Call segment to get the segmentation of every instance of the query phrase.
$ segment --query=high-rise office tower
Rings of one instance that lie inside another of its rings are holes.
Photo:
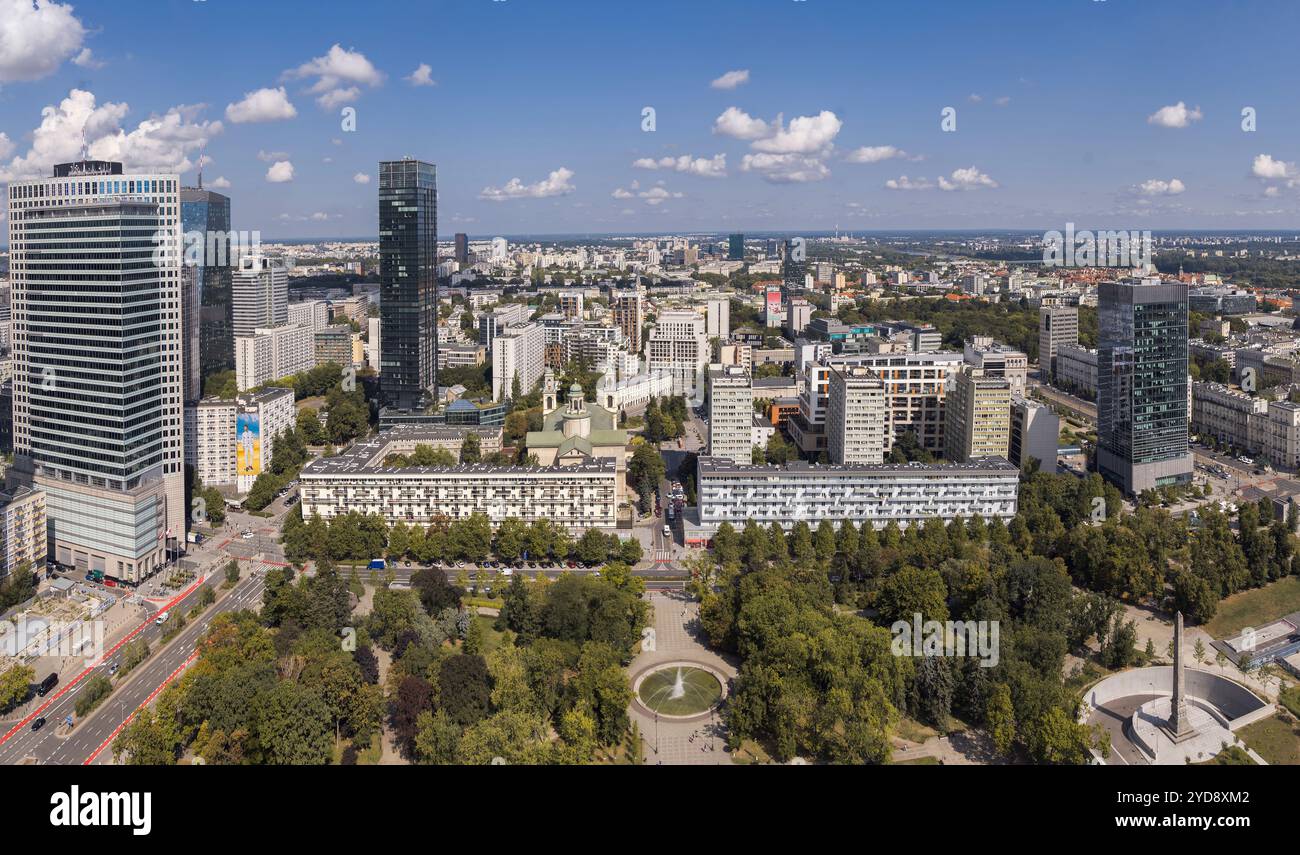
[[[728,260],[744,260],[744,235],[737,233],[729,235],[728,244]]]
[[[527,395],[534,389],[544,372],[545,333],[541,324],[530,322],[519,326],[507,328],[498,332],[492,344],[492,366],[493,399],[498,401],[514,397],[514,383],[518,379],[520,395]]]
[[[640,288],[615,292],[612,298],[614,323],[621,329],[629,352],[634,354],[640,352],[641,348],[643,316],[643,296]]]
[[[710,298],[706,305],[706,333],[710,339],[715,338],[726,341],[730,336],[730,300],[727,296],[720,298]]]
[[[1134,494],[1161,486],[1190,483],[1194,466],[1188,443],[1188,285],[1149,279],[1100,283],[1098,290],[1099,337],[1097,369],[1098,383],[1098,471],[1126,493]]]
[[[186,335],[197,342],[199,358],[198,374],[201,382],[211,375],[234,369],[234,340],[231,289],[232,267],[235,261],[231,244],[231,208],[229,196],[201,188],[181,188],[181,229],[190,240],[201,240],[203,250],[194,267],[196,275],[195,285],[198,301],[198,336]]]
[[[202,398],[202,358],[200,329],[201,325],[200,286],[200,267],[184,264],[181,270],[182,340],[182,393],[184,402],[188,405]]]
[[[997,456],[1005,459],[1009,456],[1011,390],[1009,381],[1004,377],[987,375],[983,370],[965,364],[953,377],[945,401],[944,457],[953,462],[964,463],[976,458]]]
[[[855,365],[830,366],[828,404],[826,417],[827,451],[831,464],[882,464],[889,446],[886,413],[885,384],[875,373],[865,366]]]
[[[276,260],[262,256],[247,256],[239,260],[239,265],[232,275],[231,300],[233,307],[233,328],[235,336],[250,336],[258,329],[278,327],[289,323],[288,280],[287,270]]]
[[[742,367],[714,365],[708,371],[708,399],[709,411],[708,438],[708,455],[726,457],[742,464],[751,463],[754,418],[752,381],[749,372]]]
[[[412,159],[380,162],[379,203],[381,324],[383,328],[380,385],[382,405],[397,410],[419,410],[427,407],[436,384],[437,348],[436,325],[437,282],[437,209],[436,170],[434,164]]]
[[[82,161],[55,165],[52,178],[12,182],[8,188],[14,331],[14,463],[9,479],[46,492],[51,558],[61,563],[135,583],[164,567],[171,550],[183,548],[187,513],[184,488],[180,181],[176,174],[125,174],[120,162]]]
[[[1059,348],[1063,345],[1078,345],[1079,310],[1077,305],[1043,305],[1040,309],[1039,360],[1040,376],[1045,379],[1055,378],[1055,359]]]
[[[468,266],[469,260],[468,237],[466,233],[456,233],[454,237],[454,259],[462,268]]]

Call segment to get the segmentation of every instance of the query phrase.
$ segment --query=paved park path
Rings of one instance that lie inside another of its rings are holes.
[[[698,663],[724,675],[730,682],[737,673],[734,665],[707,647],[699,625],[698,604],[689,594],[676,591],[652,591],[645,595],[653,610],[653,644],[646,644],[627,670],[633,682],[639,674],[661,664],[680,661]],[[731,756],[725,749],[725,728],[717,711],[687,720],[671,720],[655,716],[634,699],[629,710],[630,717],[640,726],[646,765],[700,765],[731,764]]]

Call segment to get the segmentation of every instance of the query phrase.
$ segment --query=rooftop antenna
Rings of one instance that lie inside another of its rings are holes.
[[[200,156],[198,160],[198,189],[203,190],[203,180],[202,173],[205,155],[205,147],[206,143],[204,142],[200,148]]]
[[[86,129],[84,123],[81,129],[81,160],[85,162],[88,158],[88,150],[86,140]]]

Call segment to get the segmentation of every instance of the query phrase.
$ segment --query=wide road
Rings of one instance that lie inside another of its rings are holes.
[[[112,761],[111,740],[140,706],[153,699],[163,686],[179,675],[195,653],[197,641],[216,615],[242,609],[259,609],[264,585],[263,572],[266,566],[241,562],[244,571],[242,580],[160,650],[161,629],[150,619],[134,638],[143,637],[150,642],[151,655],[133,670],[102,704],[68,732],[62,723],[73,712],[77,698],[95,672],[107,674],[108,666],[122,659],[121,646],[74,683],[69,684],[20,722],[6,722],[0,737],[0,764],[31,762],[47,764],[82,764],[94,760],[101,763]],[[185,613],[197,603],[198,587],[171,608]],[[48,723],[39,731],[31,732],[30,722],[38,716],[46,717]],[[219,575],[208,581],[215,585],[224,577]]]

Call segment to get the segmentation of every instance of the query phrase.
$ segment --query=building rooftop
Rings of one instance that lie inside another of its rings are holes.
[[[917,462],[898,464],[816,464],[800,461],[779,465],[763,465],[739,464],[730,458],[702,456],[699,460],[699,474],[807,475],[844,473],[885,474],[907,473],[937,475],[988,474],[993,473],[1014,474],[1018,476],[1019,468],[1000,457],[976,458],[966,463],[925,464]]]

